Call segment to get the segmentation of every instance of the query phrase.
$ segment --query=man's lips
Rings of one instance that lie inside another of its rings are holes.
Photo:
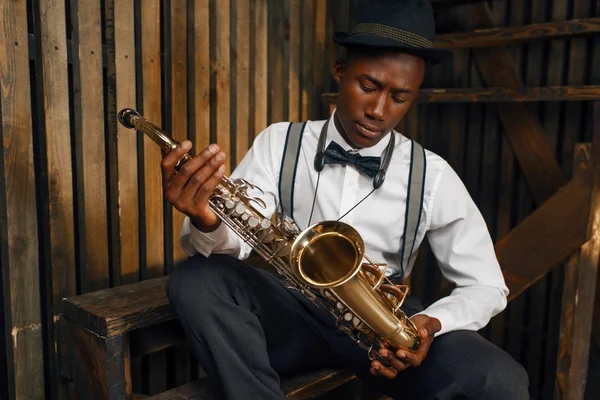
[[[381,130],[371,126],[365,125],[362,124],[357,122],[356,124],[360,133],[368,137],[375,137],[381,134]]]

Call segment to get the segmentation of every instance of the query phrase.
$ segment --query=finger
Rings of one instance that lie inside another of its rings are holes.
[[[226,154],[224,152],[220,152],[213,157],[190,177],[181,191],[180,200],[182,203],[194,200],[197,205],[198,201],[194,199],[200,187],[208,183],[207,181],[210,179],[224,162],[226,158]],[[212,194],[216,186],[210,188],[209,194]],[[218,183],[220,177],[216,182]]]
[[[225,165],[221,165],[215,172],[198,190],[193,200],[195,204],[204,204],[208,202],[209,198],[212,194],[219,183],[225,172]]]
[[[183,164],[177,173],[171,175],[170,179],[165,186],[173,192],[179,193],[191,177],[211,159],[218,153],[219,146],[215,144],[211,144],[197,155],[190,160]]]
[[[387,368],[383,366],[380,362],[376,361],[373,361],[371,367],[370,371],[373,375],[377,376],[381,376],[390,379],[394,379],[397,375],[398,371],[395,370],[391,368]]]
[[[181,158],[190,150],[192,146],[190,140],[185,140],[163,157],[161,164],[163,184],[169,181],[175,173],[175,167]]]
[[[398,371],[401,371],[405,369],[409,366],[409,364],[400,359],[392,352],[386,349],[380,349],[379,354],[390,364],[392,368]]]
[[[402,362],[406,364],[409,364],[416,367],[420,365],[422,362],[424,357],[423,354],[422,355],[420,351],[417,353],[413,353],[399,350],[396,354],[397,358]]]

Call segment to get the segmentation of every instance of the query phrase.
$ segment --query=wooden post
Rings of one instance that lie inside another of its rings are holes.
[[[600,202],[598,198],[600,185],[600,102],[594,102],[594,130],[592,144],[578,144],[575,149],[574,168],[577,172],[591,163],[592,173],[590,197],[590,209],[588,219],[588,241],[574,254],[569,258],[566,264],[561,323],[559,337],[558,362],[556,376],[556,398],[565,399],[583,399],[585,390],[588,366],[589,345],[591,336],[593,316],[594,298],[600,253]]]

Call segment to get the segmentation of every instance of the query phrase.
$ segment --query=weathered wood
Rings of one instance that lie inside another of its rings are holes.
[[[591,178],[591,168],[575,177],[508,234],[497,242],[495,246],[496,252],[508,286],[510,290],[509,301],[513,300],[526,289],[542,277],[558,263],[564,260],[584,243],[587,241],[587,217],[589,210],[589,201]]]
[[[106,170],[105,115],[103,92],[102,42],[101,21],[101,4],[99,0],[82,2],[71,0],[71,10],[73,33],[72,41],[74,52],[78,56],[73,58],[73,107],[75,159],[77,184],[77,206],[79,217],[77,221],[77,231],[84,239],[80,240],[77,264],[79,268],[79,286],[82,292],[94,291],[109,286],[109,259],[108,238]]]
[[[131,381],[128,366],[128,348],[124,335],[119,335],[108,338],[103,338],[65,318],[61,323],[61,331],[65,338],[65,343],[69,343],[70,357],[64,361],[68,363],[67,367],[76,386],[80,399],[103,399],[110,400],[123,399],[125,394],[131,395],[130,385]]]
[[[164,275],[164,242],[163,195],[160,165],[162,157],[160,149],[147,135],[143,135],[144,165],[143,169],[144,189],[144,239],[145,256],[140,275],[142,279],[154,278]],[[160,0],[145,1],[140,4],[141,32],[141,53],[142,110],[144,117],[158,126],[162,126],[162,116],[161,105],[162,101],[161,78],[161,52],[160,21]]]
[[[250,11],[250,0],[237,0],[233,11],[235,15],[236,21],[235,27],[236,31],[236,36],[234,57],[235,67],[235,100],[235,133],[236,143],[235,156],[232,161],[233,165],[237,165],[248,151],[250,144],[250,126],[251,122],[250,117],[250,43],[248,39],[250,35],[251,18]]]
[[[600,85],[574,85],[570,86],[526,87],[514,89],[503,87],[467,88],[447,88],[421,89],[418,91],[416,101],[427,103],[470,103],[474,102],[497,103],[531,102],[583,101],[600,99]],[[327,93],[322,95],[323,102],[327,104],[334,104],[337,100],[337,93]]]
[[[469,48],[499,46],[513,44],[532,40],[565,38],[577,36],[594,34],[600,32],[600,18],[583,18],[561,22],[546,22],[520,26],[502,27],[483,29],[479,29],[472,32],[465,32],[437,35],[435,39],[435,46],[442,48]]]
[[[30,81],[26,1],[0,0],[0,31],[4,37],[0,44],[0,110],[3,152],[2,156],[0,185],[2,192],[0,203],[0,226],[1,248],[2,290],[6,335],[1,343],[6,349],[8,365],[7,385],[10,398],[44,398],[44,368],[40,305],[38,227],[36,207],[36,192],[34,170],[32,124],[31,120]]]
[[[356,378],[354,374],[347,370],[323,369],[317,371],[299,375],[292,378],[282,379],[281,386],[288,399],[295,400],[313,399],[338,387]],[[216,387],[207,379],[201,379],[149,398],[153,400],[215,400],[223,398],[220,388]]]
[[[169,277],[162,277],[141,282],[124,285],[110,289],[105,289],[71,298],[63,299],[63,313],[67,318],[100,336],[110,337],[144,327],[175,319],[174,314],[165,293],[165,284]]]
[[[324,92],[324,78],[327,73],[322,61],[326,59],[326,49],[328,37],[326,37],[327,17],[327,1],[316,1],[314,10],[315,14],[314,19],[315,24],[314,27],[314,43],[312,46],[313,51],[312,60],[312,67],[313,81],[312,83],[313,95],[310,99],[312,106],[312,110],[308,117],[310,119],[318,119],[322,113],[322,107],[318,99],[318,94]]]
[[[531,190],[534,200],[538,205],[542,203],[555,193],[567,181],[545,139],[539,120],[526,109],[518,104],[498,104],[498,112],[505,128],[505,131]],[[475,60],[483,79],[488,86],[504,86],[515,89],[521,88],[522,84],[512,64],[507,50],[503,48],[494,48],[492,49],[478,49],[473,52]],[[490,10],[485,4],[477,4],[473,6],[475,20],[479,22],[480,26],[489,27],[495,26]]]
[[[158,352],[177,344],[185,342],[185,335],[178,320],[172,320],[148,327],[131,331],[129,335],[130,343],[130,353],[132,358],[138,357]]]
[[[231,134],[230,127],[231,111],[230,102],[231,98],[230,94],[231,88],[230,65],[230,0],[221,0],[215,8],[215,17],[214,22],[216,26],[216,52],[214,63],[216,101],[215,105],[216,109],[216,133],[217,143],[222,151],[227,154],[226,163],[226,175],[234,167],[231,163]]]
[[[310,108],[313,102],[314,92],[312,68],[312,64],[306,61],[311,59],[313,52],[313,45],[315,41],[315,29],[304,22],[301,27],[303,36],[302,41],[302,81],[301,108],[302,106],[301,120],[305,121],[309,119],[310,112]],[[315,21],[315,1],[305,1],[303,3],[303,21]]]
[[[289,49],[286,32],[285,21],[287,17],[286,13],[287,1],[273,0],[268,0],[268,33],[270,38],[269,42],[270,46],[268,50],[268,79],[269,97],[268,101],[270,105],[269,124],[287,120],[287,85],[285,63],[285,57]]]
[[[302,49],[300,45],[302,32],[301,27],[301,0],[290,0],[289,11],[289,54],[288,77],[288,121],[300,121],[301,109],[300,105],[301,103],[300,78],[301,72],[303,66],[301,54]]]
[[[253,75],[251,90],[253,94],[252,102],[254,111],[253,115],[254,127],[253,135],[255,136],[267,127],[268,107],[268,14],[268,0],[257,0],[252,2],[253,8],[253,21],[254,23],[251,37],[252,41],[254,62]]]
[[[194,111],[193,120],[195,125],[193,140],[196,153],[200,152],[211,143],[210,138],[211,107],[210,98],[210,54],[206,49],[210,49],[209,0],[196,0],[190,3],[193,5],[194,25],[193,23],[194,53],[193,85],[194,93]]]
[[[577,145],[574,160],[576,172],[590,164],[591,159],[594,163],[591,168],[591,186],[587,236],[589,240],[569,259],[565,269],[565,277],[558,360],[557,371],[557,388],[561,399],[580,399],[584,397],[587,376],[589,345],[591,336],[594,313],[596,285],[600,255],[600,162],[600,102],[595,102],[594,107],[594,132],[591,146],[587,145]]]
[[[44,299],[48,313],[46,317],[49,327],[47,334],[47,350],[50,378],[57,382],[59,373],[58,355],[59,347],[57,326],[55,322],[60,310],[60,300],[67,296],[74,295],[76,291],[75,274],[75,245],[73,205],[73,176],[72,172],[68,77],[65,8],[65,2],[56,3],[46,0],[40,0],[39,7],[41,38],[42,90],[43,96],[45,144],[46,178],[42,183],[47,186],[48,197],[43,200],[42,205],[48,212],[48,232],[44,239],[49,243],[47,256],[44,264],[46,280],[45,285],[47,295]],[[59,387],[53,385],[53,396],[59,397]]]
[[[171,119],[170,123],[172,136],[180,143],[188,138],[188,78],[187,73],[188,69],[187,65],[188,61],[187,26],[187,0],[172,0],[170,3],[170,41],[171,52],[170,63],[171,111]],[[179,235],[184,218],[183,214],[174,208],[172,208],[172,251],[174,264],[188,257],[179,244]],[[169,259],[167,267],[167,272],[171,272],[172,266]]]

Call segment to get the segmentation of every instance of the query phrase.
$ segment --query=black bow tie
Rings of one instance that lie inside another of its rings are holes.
[[[325,150],[324,155],[324,164],[351,164],[371,178],[375,177],[380,168],[381,161],[381,157],[367,156],[364,157],[356,153],[350,153],[342,148],[340,145],[333,141],[332,141]]]

